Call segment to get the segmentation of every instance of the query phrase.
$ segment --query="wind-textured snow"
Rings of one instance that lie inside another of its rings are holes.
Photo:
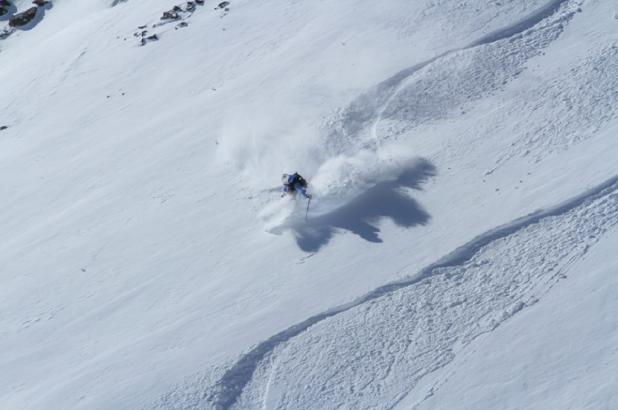
[[[215,384],[212,399],[216,408],[277,408],[316,408],[345,406],[355,408],[392,408],[405,399],[421,378],[451,362],[457,354],[479,336],[490,332],[524,308],[536,303],[563,277],[573,261],[580,259],[599,238],[618,223],[618,176],[588,193],[548,211],[539,212],[481,236],[408,281],[383,286],[357,301],[313,317],[274,336],[245,355]]]
[[[618,289],[616,249],[618,245],[618,6],[612,0],[506,0],[502,1],[236,0],[189,5],[168,0],[55,0],[37,10],[36,18],[25,27],[8,28],[9,17],[33,6],[29,0],[15,0],[0,21],[0,346],[0,407],[8,409],[549,409],[618,409]],[[280,198],[280,176],[297,171],[310,180],[311,206],[302,198]],[[178,19],[160,19],[179,4]]]

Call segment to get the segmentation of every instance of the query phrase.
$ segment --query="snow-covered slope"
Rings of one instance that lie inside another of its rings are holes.
[[[402,1],[341,0],[337,2],[288,0],[181,5],[177,21],[159,19],[177,3],[167,0],[56,0],[37,12],[37,19],[26,28],[6,29],[0,39],[0,174],[0,386],[0,402],[9,409],[260,408],[315,409],[346,408],[574,408],[611,409],[618,406],[618,382],[615,378],[617,325],[615,295],[617,199],[618,6],[610,0]],[[278,183],[282,171],[305,174],[315,195],[307,222],[303,220],[305,203],[279,202]],[[29,1],[14,1],[15,13],[30,7]],[[0,33],[8,21],[0,16]]]

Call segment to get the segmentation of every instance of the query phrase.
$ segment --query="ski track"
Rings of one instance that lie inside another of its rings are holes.
[[[402,398],[400,393],[413,389],[421,378],[451,362],[459,350],[481,335],[489,332],[526,307],[535,303],[564,276],[565,270],[576,260],[582,257],[601,235],[618,223],[618,175],[589,191],[555,207],[536,212],[481,235],[411,278],[382,286],[357,300],[314,316],[270,337],[242,356],[205,394],[206,403],[214,409],[259,408],[266,402],[264,383],[281,386],[281,397],[269,399],[268,403],[279,403],[275,408],[335,408],[339,405],[351,408],[390,408]],[[269,368],[274,360],[278,369]]]
[[[336,130],[328,134],[326,142],[331,152],[340,153],[361,147],[377,148],[386,139],[395,139],[421,123],[444,118],[456,108],[464,106],[503,87],[523,71],[525,63],[558,37],[577,11],[581,11],[581,1],[565,0],[554,0],[518,22],[484,36],[466,46],[450,50],[407,68],[378,84],[373,89],[357,98],[335,119],[327,123],[327,128]],[[380,128],[381,121],[386,123]]]
[[[615,104],[618,99],[618,41],[610,45],[594,51],[580,63],[562,75],[552,79],[550,83],[544,86],[522,91],[513,101],[513,106],[506,108],[512,112],[518,110],[529,113],[525,123],[509,133],[518,137],[511,143],[512,149],[501,155],[496,161],[496,166],[487,173],[492,173],[502,164],[515,157],[524,157],[530,155],[536,163],[551,154],[563,151],[574,144],[590,139],[604,126],[618,115]],[[548,120],[543,108],[550,105],[553,110],[563,113]]]

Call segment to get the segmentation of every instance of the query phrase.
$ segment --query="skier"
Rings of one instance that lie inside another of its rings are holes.
[[[288,194],[294,196],[298,193],[302,194],[305,198],[310,199],[312,198],[312,195],[306,192],[307,188],[307,181],[299,174],[295,172],[294,174],[283,174],[282,176],[283,190],[282,197]]]

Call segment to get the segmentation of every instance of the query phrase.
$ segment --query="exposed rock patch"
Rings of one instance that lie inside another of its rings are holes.
[[[8,0],[0,0],[0,19],[3,20],[12,17],[12,15],[16,12],[16,8],[14,4],[12,4],[12,2]]]
[[[187,20],[201,7],[205,5],[205,0],[191,0],[174,6],[168,10],[163,12],[158,22],[151,24],[149,29],[156,29],[171,23],[175,24],[174,29],[177,30],[180,28],[188,27],[189,23]],[[138,27],[133,34],[134,37],[138,38],[141,46],[160,39],[162,34],[161,29],[156,33],[151,33],[146,29],[150,26],[146,24]],[[224,1],[219,3],[215,10],[222,10],[225,12],[220,16],[223,17],[229,12],[230,1]]]
[[[32,6],[23,11],[19,12],[11,0],[0,0],[0,20],[8,20],[8,26],[0,30],[0,40],[6,39],[18,29],[21,30],[31,30],[43,20],[46,10],[51,9],[53,6],[52,2],[48,0],[32,0]]]
[[[157,34],[154,34],[149,36],[141,38],[141,45],[143,46],[147,44],[148,42],[157,41],[159,40],[159,38]]]
[[[35,6],[30,8],[23,12],[16,14],[10,18],[9,22],[9,26],[14,27],[20,27],[24,26],[32,21],[36,16],[38,8],[39,7]]]
[[[230,2],[228,1],[224,1],[220,3],[219,3],[215,10],[220,9],[227,9],[230,4]]]

